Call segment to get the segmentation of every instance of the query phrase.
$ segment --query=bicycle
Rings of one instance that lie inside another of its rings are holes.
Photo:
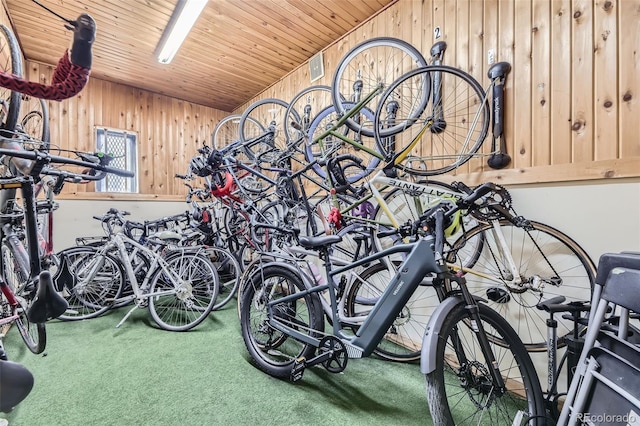
[[[442,301],[431,318],[422,346],[421,370],[427,377],[427,393],[431,414],[436,424],[464,424],[455,404],[468,397],[473,412],[468,422],[475,424],[485,414],[498,424],[544,424],[544,407],[541,388],[530,358],[521,340],[506,320],[467,291],[464,278],[447,268],[443,255],[445,223],[460,209],[467,208],[493,189],[492,185],[481,185],[457,203],[443,201],[424,214],[410,228],[412,235],[418,234],[416,242],[395,246],[343,267],[333,268],[329,259],[330,246],[340,240],[340,236],[300,237],[302,247],[317,251],[324,262],[326,283],[315,285],[291,265],[279,261],[264,265],[244,288],[241,303],[241,328],[245,345],[255,365],[270,376],[296,381],[301,379],[305,369],[318,364],[333,373],[344,372],[348,359],[364,357],[371,355],[414,291],[422,284],[433,286]],[[355,268],[401,252],[408,253],[387,288],[362,318],[362,322],[354,332],[352,328],[343,328],[339,316],[335,278]],[[324,330],[324,316],[319,298],[321,292],[327,292],[332,308],[332,328],[327,334]]]
[[[595,272],[595,266],[586,252],[571,238],[557,229],[542,223],[528,220],[516,213],[507,189],[495,185],[495,191],[467,210],[458,213],[447,229],[446,258],[450,265],[465,274],[469,290],[475,295],[486,299],[491,306],[505,316],[518,320],[518,332],[529,351],[542,351],[546,349],[546,329],[542,327],[546,318],[534,307],[546,299],[561,295],[571,301],[589,299]],[[356,221],[378,227],[378,231],[368,234],[375,252],[404,241],[396,232],[407,222],[417,220],[423,212],[444,199],[457,200],[464,198],[470,189],[458,181],[449,186],[432,180],[419,182],[386,176],[385,171],[378,171],[366,184],[366,195],[340,206],[339,216],[347,222]],[[390,330],[388,338],[393,342],[394,353],[390,352],[386,355],[395,360],[417,360],[420,353],[419,340],[426,326],[426,320],[435,306],[429,302],[430,296],[425,292],[422,301],[413,298],[411,302],[415,308],[409,306]],[[571,322],[562,318],[559,322],[559,345],[563,347],[565,337],[571,333]],[[367,217],[357,217],[352,215],[362,204],[378,204]],[[401,260],[401,254],[395,254],[395,260]],[[381,284],[379,294],[385,288]]]
[[[200,324],[213,309],[219,292],[219,279],[215,268],[211,263],[204,247],[181,247],[170,243],[179,241],[181,237],[177,232],[147,237],[145,245],[133,238],[132,232],[138,225],[125,220],[119,211],[112,209],[106,214],[116,216],[123,228],[111,235],[108,242],[98,249],[91,249],[83,257],[74,252],[76,260],[70,265],[77,281],[59,290],[69,300],[70,308],[63,314],[66,319],[85,319],[101,315],[116,305],[134,302],[133,306],[115,327],[119,328],[137,308],[147,307],[153,319],[160,328],[170,331],[187,331]],[[135,273],[129,254],[128,247],[133,247],[151,263],[141,282]],[[132,287],[132,295],[121,296],[125,275]]]
[[[0,26],[1,49],[9,48],[3,52],[6,68],[0,71],[0,142],[0,155],[11,157],[13,165],[22,175],[0,178],[0,188],[7,190],[21,189],[24,207],[27,248],[26,269],[34,287],[26,297],[33,302],[27,307],[12,295],[8,285],[1,278],[3,299],[5,296],[12,315],[18,313],[18,325],[24,319],[30,323],[41,324],[59,315],[66,307],[66,302],[54,291],[53,282],[50,272],[40,268],[37,233],[38,229],[36,204],[33,185],[48,164],[53,163],[73,165],[88,168],[89,173],[81,172],[75,175],[90,179],[95,176],[95,171],[106,173],[122,173],[125,177],[129,173],[107,167],[102,164],[84,159],[78,160],[57,156],[38,150],[38,146],[48,149],[45,128],[39,135],[36,130],[33,135],[28,128],[15,131],[19,114],[21,93],[43,99],[61,100],[76,95],[86,84],[90,72],[92,56],[91,47],[95,37],[95,21],[88,14],[81,14],[74,22],[52,12],[64,21],[66,28],[73,31],[73,42],[70,51],[65,52],[56,66],[50,86],[22,79],[21,55],[14,35],[5,25]],[[27,369],[20,365],[7,360],[6,354],[0,343],[0,388],[2,393],[0,411],[9,412],[29,394],[33,386],[33,377]],[[43,144],[35,144],[36,150],[29,152],[13,149],[11,137],[16,136],[21,139],[24,135],[42,136]],[[65,173],[57,174],[57,184],[61,186],[65,178]],[[13,390],[6,396],[6,388]],[[6,307],[3,301],[3,316]],[[8,270],[4,264],[3,273]]]

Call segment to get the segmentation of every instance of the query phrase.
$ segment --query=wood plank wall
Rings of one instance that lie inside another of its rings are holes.
[[[446,179],[462,179],[472,184],[488,180],[510,183],[552,182],[640,176],[640,40],[640,0],[400,0],[324,50],[325,76],[312,84],[331,84],[332,73],[340,59],[356,44],[370,37],[387,36],[400,38],[416,46],[426,57],[434,41],[445,40],[448,46],[445,63],[456,66],[470,73],[484,85],[488,84],[488,50],[495,51],[495,61],[509,61],[513,68],[506,85],[506,136],[512,163],[508,169],[497,171],[489,169],[482,160],[474,160]],[[288,100],[310,84],[308,66],[305,64],[237,110],[239,112],[258,99],[272,97]],[[438,26],[442,37],[436,40],[433,32]],[[485,145],[486,152],[490,145],[489,139]]]
[[[463,179],[471,184],[489,180],[509,183],[560,182],[565,181],[640,176],[640,103],[640,0],[400,0],[323,50],[325,76],[312,84],[330,84],[333,71],[339,60],[356,44],[371,37],[392,36],[410,42],[426,55],[434,41],[434,28],[439,27],[448,47],[445,62],[468,71],[486,86],[487,52],[493,48],[497,61],[508,61],[514,66],[507,83],[506,124],[508,151],[514,159],[510,168],[500,171],[487,170],[483,161],[472,161],[449,179]],[[50,103],[52,140],[64,147],[92,150],[94,125],[137,131],[140,143],[139,198],[180,199],[186,192],[173,174],[183,172],[196,147],[209,140],[216,123],[227,113],[106,81],[91,79],[86,89],[76,98],[58,103]],[[239,113],[248,105],[259,98],[272,97],[289,100],[298,92],[311,85],[306,63],[234,112]],[[26,71],[29,78],[49,81],[53,69],[51,65],[27,62]],[[67,196],[96,197],[87,186],[68,187]]]
[[[182,182],[173,176],[177,173],[185,173],[189,159],[196,153],[196,149],[205,142],[210,143],[211,135],[216,124],[229,113],[116,83],[90,77],[88,84],[77,97],[60,102],[48,102],[49,107],[52,144],[64,149],[95,151],[95,127],[118,129],[136,133],[138,140],[138,176],[139,194],[95,194],[93,184],[83,185],[67,184],[58,198],[133,199],[183,200],[187,192]],[[55,65],[38,63],[34,61],[24,61],[24,75],[27,79],[44,83],[51,81]],[[0,23],[12,27],[3,1],[0,13]]]
[[[190,159],[204,142],[209,144],[214,126],[229,113],[131,87],[91,77],[86,87],[74,98],[60,102],[49,102],[51,136],[52,144],[57,144],[61,147],[90,151],[95,150],[95,127],[118,129],[136,133],[138,140],[138,182],[140,194],[129,197],[122,194],[109,194],[111,198],[174,199],[184,199],[186,189],[181,181],[173,177],[177,173],[185,173]],[[54,66],[28,61],[25,68],[27,78],[45,83],[50,81]],[[104,194],[92,194],[93,185],[67,185],[62,196],[106,198]]]

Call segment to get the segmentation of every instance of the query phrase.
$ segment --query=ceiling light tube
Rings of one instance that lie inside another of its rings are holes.
[[[162,64],[169,64],[177,52],[207,3],[207,0],[179,0],[166,28],[165,29],[155,52],[158,61]]]

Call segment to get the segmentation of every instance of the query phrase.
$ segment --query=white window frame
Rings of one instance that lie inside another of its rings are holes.
[[[103,179],[96,182],[96,192],[107,193],[138,193],[139,189],[138,180],[138,133],[125,130],[100,126],[95,126],[94,132],[97,152],[111,153],[107,144],[107,135],[110,133],[120,136],[126,141],[124,148],[124,156],[116,154],[116,158],[112,161],[110,165],[115,167],[124,169],[134,173],[134,177],[128,178],[109,174]],[[116,182],[119,187],[123,187],[124,180],[124,189],[114,189],[114,185],[109,185]]]

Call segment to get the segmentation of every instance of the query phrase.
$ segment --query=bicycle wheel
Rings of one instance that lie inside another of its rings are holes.
[[[329,135],[321,138],[327,129],[331,129],[340,118],[340,114],[334,106],[326,108],[317,115],[309,126],[308,137],[305,147],[305,155],[307,162],[314,163],[312,167],[315,173],[323,179],[327,179],[327,173],[323,165],[326,163],[326,159],[343,154],[349,154],[362,159],[361,167],[351,167],[345,170],[345,176],[349,183],[354,183],[373,172],[379,164],[380,159],[350,144],[341,138],[333,135]],[[362,138],[361,135],[349,130],[345,125],[337,129],[344,138],[355,141],[367,146],[374,146],[373,142]],[[360,113],[367,118],[373,120],[373,112],[367,108],[363,108]],[[352,103],[344,103],[352,106]]]
[[[10,313],[19,315],[15,322],[21,337],[28,349],[35,354],[42,353],[46,346],[46,328],[44,323],[31,323],[28,318],[27,314],[30,303],[31,296],[26,293],[25,286],[30,278],[22,272],[12,251],[8,246],[3,244],[1,249],[2,251],[2,269],[4,280],[14,294],[20,305]]]
[[[334,107],[340,116],[345,115],[351,107],[375,92],[378,93],[366,104],[373,107],[378,103],[385,86],[389,85],[403,74],[412,69],[426,66],[427,62],[420,52],[410,44],[402,40],[388,37],[380,37],[367,40],[357,45],[345,55],[337,65],[332,82],[332,98]],[[373,122],[370,117],[362,116],[358,113],[346,121],[347,127],[365,136],[374,137]],[[343,103],[343,97],[353,104]],[[427,94],[425,93],[425,104]]]
[[[67,301],[70,307],[58,318],[62,320],[79,320],[97,317],[109,310],[120,295],[125,281],[123,268],[119,259],[108,254],[100,253],[93,247],[79,246],[62,251],[59,256],[66,256],[71,274],[75,276],[75,283],[58,283],[58,291]]]
[[[269,325],[268,309],[267,304],[297,292],[301,292],[305,288],[301,278],[287,269],[275,266],[268,266],[256,271],[243,289],[240,307],[240,320],[243,339],[250,356],[258,368],[273,377],[289,379],[295,362],[301,358],[310,358],[315,352],[315,347],[295,339]],[[276,320],[314,338],[320,338],[324,331],[324,317],[317,294],[306,294],[297,299],[273,305],[271,309]]]
[[[149,310],[153,319],[162,329],[170,331],[186,331],[200,324],[208,315],[214,307],[219,291],[219,279],[215,268],[207,257],[200,254],[185,252],[181,250],[170,254],[165,258],[170,274],[159,268],[151,281],[150,293],[154,296],[149,297]]]
[[[422,343],[428,321],[433,311],[440,303],[434,288],[426,281],[423,285],[419,286],[407,302],[373,353],[384,359],[402,362],[416,361],[420,358]],[[345,306],[348,317],[364,319],[371,311],[395,274],[396,268],[401,264],[395,261],[393,266],[377,263],[357,274],[346,295]]]
[[[301,235],[311,235],[308,227],[310,214],[313,216],[312,206],[305,206],[304,200],[297,200],[284,199],[270,202],[260,209],[260,213],[256,216],[257,221],[271,224],[289,230],[298,230]],[[257,241],[265,241],[264,232],[270,232],[272,241],[275,234],[281,234],[283,244],[291,244],[291,233],[284,233],[277,230],[264,228],[264,230],[258,230],[255,232]],[[273,244],[270,244],[268,248],[273,249]]]
[[[332,105],[331,92],[331,86],[317,85],[307,88],[295,95],[289,104],[285,113],[284,126],[285,134],[289,145],[298,143],[307,132],[311,123],[317,114]]]
[[[15,311],[14,313],[19,315],[19,318],[14,321],[18,329],[22,339],[27,347],[32,353],[37,354],[44,352],[46,345],[46,327],[44,323],[33,323],[28,320],[27,315],[29,304],[25,298],[21,296],[16,296],[20,305]]]
[[[483,223],[470,230],[452,245],[448,260],[455,269],[462,264],[469,291],[473,294],[488,300],[488,305],[509,320],[529,351],[546,351],[547,323],[548,314],[535,307],[540,301],[563,295],[567,301],[590,301],[595,274],[595,266],[586,252],[573,240],[555,228],[533,221],[529,221],[530,226],[516,226],[506,220],[493,223]],[[565,343],[565,339],[573,330],[573,321],[558,316],[558,343],[561,348]],[[503,237],[508,251],[499,242]],[[483,239],[483,243],[477,243],[477,239]],[[517,270],[513,271],[510,265],[514,265]]]
[[[288,103],[279,99],[271,98],[267,98],[255,102],[248,107],[243,113],[240,119],[239,126],[239,139],[244,145],[244,149],[256,158],[261,154],[272,149],[277,149],[282,151],[286,150],[287,142],[284,127],[284,121]],[[268,138],[262,138],[266,131],[272,129],[273,135]]]
[[[216,126],[212,134],[212,145],[214,149],[223,149],[232,143],[240,140],[239,126],[242,115],[235,114],[223,118]],[[245,132],[250,135],[258,135],[266,131],[263,126],[252,118],[248,118],[247,120]]]
[[[48,103],[42,99],[22,94],[21,97],[21,114],[18,127],[28,138],[23,142],[30,145],[28,146],[40,150],[48,150],[50,142],[49,119]]]
[[[241,275],[241,269],[240,264],[234,255],[225,249],[212,247],[207,247],[206,253],[216,270],[219,280],[219,291],[218,296],[212,310],[218,310],[226,306],[237,293]]]
[[[2,58],[2,63],[0,66],[0,70],[22,77],[23,73],[22,66],[22,59],[20,49],[14,34],[6,25],[0,25],[0,58]],[[6,88],[0,88],[0,102],[2,103],[0,111],[0,136],[11,138],[17,123],[20,110],[20,93]]]
[[[455,426],[484,424],[497,426],[504,425],[546,425],[542,390],[530,357],[516,333],[506,320],[497,313],[483,304],[479,304],[479,313],[483,329],[489,334],[499,336],[507,345],[490,344],[497,366],[488,365],[480,348],[476,332],[472,328],[472,321],[464,303],[460,302],[448,315],[441,326],[436,351],[436,369],[426,375],[427,396],[430,412],[435,425]],[[495,388],[490,372],[497,367],[507,387],[505,392]],[[521,422],[513,423],[520,416]]]
[[[461,70],[446,66],[428,66],[423,68],[412,70],[394,82],[383,94],[377,108],[373,127],[378,150],[389,160],[393,160],[395,165],[411,174],[422,176],[429,176],[446,173],[464,164],[479,150],[487,135],[490,118],[490,108],[483,89],[473,77]],[[430,92],[426,106],[422,101],[425,90]]]

